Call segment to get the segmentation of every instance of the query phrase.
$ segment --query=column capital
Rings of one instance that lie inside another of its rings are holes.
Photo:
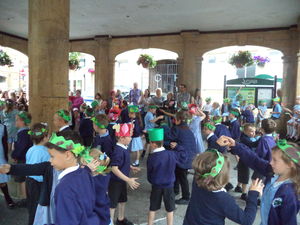
[[[111,36],[98,36],[94,37],[94,40],[101,46],[108,46],[108,45],[111,40]]]
[[[293,55],[286,55],[282,56],[283,63],[290,63],[295,62],[297,61],[297,57],[299,61],[300,55],[300,53],[297,53]]]
[[[197,56],[195,57],[196,63],[202,63],[203,59],[203,57],[201,56]]]

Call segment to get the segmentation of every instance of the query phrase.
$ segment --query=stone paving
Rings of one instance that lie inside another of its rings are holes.
[[[142,170],[137,176],[141,185],[139,189],[134,191],[130,190],[128,191],[129,199],[126,209],[126,214],[129,220],[133,221],[136,224],[146,224],[149,205],[149,198],[151,187],[147,181],[146,177],[146,173],[145,160],[141,164],[141,168]],[[4,201],[2,197],[0,197],[0,225],[27,225],[27,213],[26,209],[21,209],[17,208],[12,210],[6,208]],[[186,206],[177,206],[177,209],[174,214],[174,225],[181,225],[186,211]],[[156,225],[162,225],[166,223],[164,207],[162,204],[162,209],[156,213]],[[245,202],[239,199],[240,194],[232,192],[230,192],[236,199],[239,205],[243,208],[245,207]],[[231,168],[231,181],[235,186],[236,182],[236,171]],[[258,210],[256,218],[254,225],[260,225],[260,215]],[[231,221],[226,220],[226,225],[237,224]],[[231,156],[231,161],[233,166],[235,166],[235,160]],[[192,182],[192,175],[189,175],[189,181]],[[298,220],[300,222],[300,215]]]

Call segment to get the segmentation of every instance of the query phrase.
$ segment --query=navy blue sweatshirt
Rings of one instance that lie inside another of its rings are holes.
[[[80,122],[79,131],[81,137],[82,137],[85,146],[90,146],[91,142],[92,142],[94,133],[93,124],[92,120],[89,118],[83,118]]]
[[[112,153],[114,146],[114,144],[110,136],[108,130],[107,133],[104,135],[97,135],[94,139],[92,146],[94,148],[96,148],[100,146],[102,152],[104,152],[111,158]]]
[[[139,120],[137,117],[134,121],[133,119],[134,123],[133,121],[134,126],[132,138],[139,137],[142,135],[142,127],[140,125]]]
[[[29,129],[27,128],[23,128],[19,130],[17,134],[17,140],[18,141],[14,142],[14,151],[12,151],[11,156],[12,158],[17,160],[24,161],[26,160],[26,154],[28,150],[33,144],[31,140],[30,136],[28,133]]]
[[[117,143],[114,148],[111,158],[111,164],[110,164],[113,168],[113,166],[117,166],[120,171],[126,176],[129,177],[130,169],[130,152],[128,149],[121,146]],[[111,176],[111,180],[125,182],[114,174],[112,172]]]
[[[214,134],[213,134],[207,139],[208,149],[215,149],[222,153],[226,152],[226,147],[222,147],[218,144],[217,143],[218,137]]]
[[[243,110],[242,116],[244,116],[244,119],[246,123],[255,123],[254,116],[252,110],[248,110],[248,109],[244,111]]]
[[[231,135],[231,137],[235,140],[239,140],[241,135],[240,126],[239,122],[237,121],[239,120],[235,120],[231,122],[230,120],[229,128]]]
[[[216,191],[218,192],[209,191],[200,187],[193,181],[191,198],[188,206],[184,220],[183,225],[225,225],[225,217],[239,224],[250,225],[254,222],[257,210],[257,200],[259,193],[255,191],[249,191],[245,210],[243,210],[238,206],[233,197],[224,190]]]
[[[224,124],[218,123],[215,126],[216,128],[214,132],[214,133],[218,138],[222,136],[226,136],[231,137],[231,134],[228,128]]]

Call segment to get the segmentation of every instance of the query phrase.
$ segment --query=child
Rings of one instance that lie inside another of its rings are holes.
[[[187,205],[189,201],[190,197],[189,185],[187,179],[188,169],[192,169],[192,161],[194,157],[198,152],[196,148],[196,143],[195,138],[192,132],[186,123],[187,117],[187,112],[183,110],[176,113],[175,118],[175,125],[171,129],[169,137],[170,141],[170,146],[173,150],[177,144],[178,145],[182,146],[187,156],[187,160],[182,164],[176,166],[175,175],[176,173],[176,179],[174,187],[175,194],[179,194],[179,184],[181,187],[182,197],[174,202],[177,204]]]
[[[229,130],[225,125],[221,123],[222,121],[222,117],[218,116],[214,116],[212,119],[212,120],[215,124],[216,129],[215,129],[214,133],[218,138],[223,135],[226,136],[232,137],[231,136],[231,134]],[[229,116],[229,113],[228,114]]]
[[[217,116],[221,116],[220,109],[219,108],[220,106],[218,102],[215,102],[212,104],[212,108],[210,112],[210,117]]]
[[[150,184],[151,182],[152,188],[150,198],[150,208],[148,218],[148,225],[153,225],[155,217],[155,212],[160,209],[161,205],[161,201],[163,197],[166,212],[167,211],[167,225],[173,225],[173,212],[175,209],[175,198],[174,191],[175,173],[176,163],[178,160],[176,154],[172,151],[166,150],[163,146],[164,134],[164,130],[160,128],[155,128],[150,130],[149,131],[149,137],[151,149],[151,153],[148,158],[147,163],[147,177]],[[173,149],[179,152],[180,148],[181,147],[177,146]]]
[[[231,104],[231,109],[238,109],[240,106],[240,102],[242,99],[242,94],[241,96],[240,91],[242,88],[241,86],[237,91],[235,95],[233,96]]]
[[[78,108],[73,108],[72,121],[72,126],[71,126],[73,130],[78,132],[79,131],[80,121],[80,113]]]
[[[242,113],[243,118],[243,122],[246,123],[253,123],[254,125],[255,121],[253,111],[252,105],[248,105]]]
[[[229,113],[231,109],[230,100],[229,98],[225,98],[223,101],[223,103],[221,107],[221,112],[223,120],[223,121],[227,121],[228,119]]]
[[[297,134],[298,121],[300,118],[300,97],[299,95],[296,99],[296,103],[293,108],[293,116],[287,123],[287,137],[288,139],[297,140],[299,134]]]
[[[110,199],[110,209],[111,221],[114,221],[114,216],[116,208],[118,207],[118,217],[115,225],[120,225],[124,224],[128,225],[132,225],[134,224],[125,218],[125,205],[127,201],[127,183],[133,190],[138,188],[140,184],[135,180],[138,178],[130,178],[129,176],[130,168],[134,171],[139,171],[139,168],[130,166],[130,153],[127,148],[131,140],[132,130],[132,124],[117,124],[113,127],[116,131],[117,143],[113,151],[111,159],[111,163],[112,171],[111,178],[109,184],[108,194]]]
[[[93,123],[91,119],[91,118],[93,115],[94,114],[93,109],[88,107],[85,111],[84,113],[84,117],[80,122],[79,131],[81,138],[82,136],[84,146],[88,147],[91,146],[91,145],[93,141],[93,133],[94,135]]]
[[[41,123],[35,123],[32,127],[28,132],[34,145],[27,151],[26,156],[26,164],[34,164],[49,161],[50,157],[47,148],[43,145],[48,142],[48,129],[46,125]],[[29,225],[33,224],[37,206],[40,195],[41,186],[43,181],[43,176],[27,176],[26,179],[27,204],[27,208],[29,213]]]
[[[51,157],[50,162],[53,167],[58,170],[62,170],[58,177],[59,182],[55,189],[55,193],[54,197],[56,210],[55,215],[56,224],[99,224],[99,219],[95,211],[95,197],[96,195],[94,185],[94,181],[89,170],[79,167],[78,162],[78,158],[85,149],[81,144],[80,136],[74,132],[64,132],[62,136],[58,136],[54,133],[49,141],[46,145],[47,148]]]
[[[17,135],[17,140],[14,144],[14,149],[11,155],[12,159],[18,164],[23,163],[25,163],[26,159],[26,154],[28,150],[33,144],[31,140],[30,136],[28,133],[29,129],[28,126],[31,122],[31,116],[29,113],[22,111],[17,114],[16,119],[16,127],[19,129]],[[25,180],[25,176],[16,176],[15,178],[15,182],[20,183],[21,193],[21,197],[25,198],[26,194]],[[20,207],[21,206],[25,205],[26,201],[27,200],[23,199],[19,203]]]
[[[205,99],[206,104],[203,106],[202,110],[206,115],[208,118],[210,111],[211,113],[212,108],[211,101],[211,97],[209,97]]]
[[[131,106],[128,106],[129,117],[134,126],[133,131],[132,139],[129,147],[130,151],[134,152],[135,154],[135,160],[132,164],[132,166],[137,167],[139,166],[140,152],[142,149],[143,151],[143,145],[141,137],[142,133],[142,124],[141,117],[140,115],[138,106],[133,105],[129,105]]]
[[[128,115],[128,105],[127,101],[123,100],[122,107],[121,116],[120,114],[121,120],[121,122],[124,123],[129,123],[130,121],[130,119]]]
[[[119,107],[120,106],[115,106],[111,109],[110,110],[108,115],[109,121],[110,121],[108,126],[107,128],[111,137],[111,138],[113,142],[113,144],[116,144],[115,131],[112,127],[119,121],[119,116],[120,118],[121,111]]]
[[[260,128],[261,125],[261,121],[264,119],[266,119],[267,108],[268,110],[266,103],[267,105],[266,100],[261,100],[259,101],[258,112],[257,119],[257,123]]]
[[[272,116],[271,115],[271,119],[276,120],[280,118],[282,110],[282,108],[280,104],[280,98],[276,97],[278,98],[273,98],[273,112],[271,112]]]
[[[190,104],[188,105],[189,111],[189,113],[191,117],[191,121],[189,121],[189,127],[190,129],[193,133],[195,138],[196,144],[196,149],[198,153],[201,153],[205,151],[205,150],[201,133],[200,125],[203,120],[205,119],[206,115],[201,111],[199,109],[196,104]]]
[[[207,148],[210,149],[216,149],[220,152],[222,153],[226,152],[226,149],[223,147],[219,146],[216,142],[218,138],[214,133],[214,132],[216,129],[216,128],[213,122],[207,122],[209,123],[205,123],[203,129],[203,133],[205,134],[207,141]]]
[[[255,218],[257,209],[257,199],[263,188],[261,181],[254,181],[248,194],[248,198],[244,212],[238,205],[237,205],[233,197],[226,192],[224,188],[229,179],[229,162],[228,158],[214,149],[213,149],[196,156],[193,162],[193,167],[195,171],[194,179],[192,189],[192,196],[185,215],[183,225],[215,224],[225,224],[225,217],[239,224],[252,224]]]
[[[97,134],[94,139],[93,142],[92,147],[101,149],[101,151],[105,153],[111,158],[111,156],[113,149],[114,144],[109,134],[109,132],[107,129],[109,121],[108,122],[108,117],[104,114],[100,114],[90,120],[94,121],[93,122],[93,127]]]
[[[299,198],[300,190],[299,191],[300,184],[300,149],[298,146],[294,146],[286,142],[286,140],[279,140],[276,146],[272,148],[272,161],[270,162],[262,159],[256,154],[250,150],[247,146],[238,143],[228,137],[221,137],[218,141],[220,145],[225,145],[231,148],[232,153],[239,155],[240,159],[248,166],[266,176],[266,183],[261,200],[261,225],[277,224],[292,225],[297,225],[297,216],[300,206]]]
[[[242,193],[240,198],[246,201],[247,199],[247,195],[246,193],[247,189],[247,185],[249,181],[250,172],[248,167],[241,161],[239,160],[237,167],[238,177],[238,184],[235,189],[236,190],[233,191]],[[254,151],[255,151],[256,148],[258,144],[258,142],[256,138],[255,139],[256,129],[254,124],[246,123],[243,127],[243,132],[241,135],[240,142],[246,145]]]
[[[262,122],[262,126],[261,130],[263,134],[258,143],[256,150],[257,155],[261,158],[269,162],[271,161],[271,152],[272,148],[276,146],[276,144],[273,137],[273,132],[275,131],[276,127],[276,123],[274,120],[270,119],[264,119]],[[264,177],[256,171],[253,172],[252,178],[253,180],[257,178],[263,179],[262,178]]]
[[[6,164],[8,160],[8,148],[7,137],[7,133],[5,125],[1,124],[0,125],[0,164]],[[11,209],[12,208],[16,205],[15,204],[10,196],[7,183],[10,179],[10,178],[8,175],[4,174],[0,174],[0,187],[2,192],[3,192],[7,207]]]
[[[72,130],[69,125],[69,123],[71,120],[71,118],[69,112],[66,110],[62,109],[58,111],[54,114],[53,121],[53,123],[56,129],[57,133],[58,136],[59,134],[59,133],[63,131]]]
[[[230,111],[229,118],[229,130],[231,134],[231,137],[235,140],[239,140],[240,136],[241,136],[240,125],[238,121],[238,119],[240,115],[239,110],[235,108],[234,108]]]

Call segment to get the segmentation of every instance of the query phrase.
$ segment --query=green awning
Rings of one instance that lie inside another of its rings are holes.
[[[274,80],[275,78],[273,76],[266,74],[262,74],[255,76],[255,78],[260,79]],[[282,82],[283,79],[281,78],[277,78],[277,82]]]

